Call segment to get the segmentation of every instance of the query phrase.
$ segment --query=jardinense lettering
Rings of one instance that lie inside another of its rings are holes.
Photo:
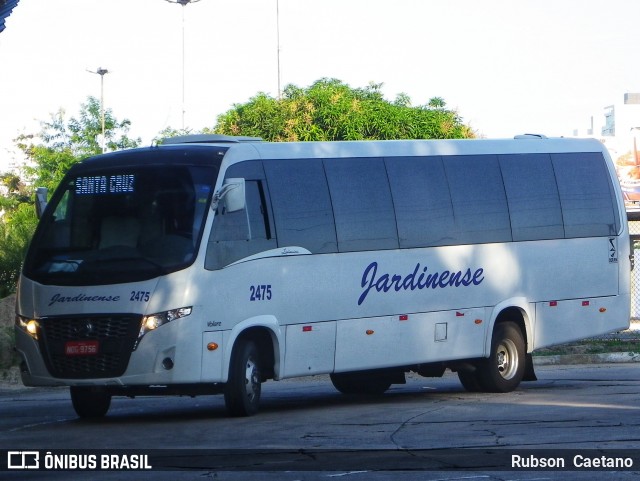
[[[116,302],[120,300],[120,295],[86,295],[82,293],[75,296],[64,296],[60,294],[54,294],[51,298],[48,305],[52,306],[57,303],[91,302]]]
[[[358,306],[363,303],[372,289],[378,292],[409,290],[437,289],[441,288],[480,285],[484,279],[484,272],[483,268],[472,269],[468,268],[464,271],[454,271],[430,272],[427,266],[422,267],[420,263],[416,264],[414,271],[405,275],[400,274],[384,273],[378,274],[378,263],[374,261],[368,265],[363,274],[360,286],[364,289],[358,300]]]

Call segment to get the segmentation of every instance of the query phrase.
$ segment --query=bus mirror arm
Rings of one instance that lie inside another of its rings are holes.
[[[35,201],[35,205],[37,217],[41,218],[47,204],[48,189],[45,187],[38,187],[36,190]]]
[[[212,205],[213,210],[217,209],[218,205],[221,200],[224,200],[224,204],[225,212],[228,213],[236,212],[244,209],[246,204],[245,191],[245,178],[230,178],[225,180],[224,184],[220,190],[214,194]]]

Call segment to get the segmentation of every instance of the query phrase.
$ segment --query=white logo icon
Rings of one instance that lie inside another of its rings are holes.
[[[7,458],[7,465],[8,469],[39,469],[39,451],[8,451]]]

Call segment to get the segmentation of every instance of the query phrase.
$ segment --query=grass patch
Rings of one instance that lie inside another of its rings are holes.
[[[581,341],[559,345],[538,350],[533,353],[534,356],[566,355],[575,354],[596,354],[620,352],[640,352],[640,339],[588,339]]]

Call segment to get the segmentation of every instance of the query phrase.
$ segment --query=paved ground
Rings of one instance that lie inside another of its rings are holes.
[[[638,429],[640,425],[640,385],[635,364],[621,363],[566,366],[539,366],[537,382],[525,383],[514,392],[502,394],[465,392],[454,374],[448,373],[442,378],[409,377],[407,384],[394,386],[385,396],[357,397],[339,395],[325,375],[264,384],[262,411],[252,418],[228,418],[222,396],[115,398],[108,416],[97,422],[77,420],[65,389],[40,389],[5,391],[0,397],[0,449],[38,450],[44,456],[46,451],[92,449],[101,455],[114,447],[136,453],[166,448],[150,459],[157,470],[142,478],[140,472],[105,472],[37,471],[17,477],[0,470],[0,479],[19,479],[111,481],[124,479],[241,481],[329,481],[334,478],[356,481],[460,481],[531,481],[535,480],[590,481],[639,479],[640,463]],[[510,464],[512,455],[563,458],[568,464],[576,457],[620,456],[632,459],[631,469],[537,471]],[[181,471],[160,471],[163,466]]]

